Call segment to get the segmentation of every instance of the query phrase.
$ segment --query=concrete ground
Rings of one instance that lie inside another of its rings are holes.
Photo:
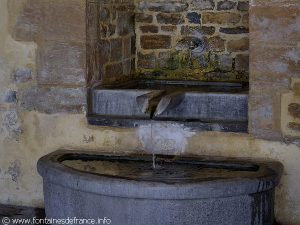
[[[22,224],[21,222],[13,223],[13,219],[29,219],[38,218],[40,219],[45,218],[45,214],[44,209],[36,208],[24,207],[16,206],[12,206],[4,205],[0,204],[0,223],[1,225],[18,224]],[[30,224],[28,223],[22,223],[25,224]]]
[[[14,206],[4,205],[0,204],[0,225],[12,225],[12,220],[15,219],[31,219],[35,217],[40,219],[45,218],[45,214],[44,209],[38,208],[22,207],[18,206]],[[7,220],[3,221],[3,218],[9,218],[9,220]],[[274,225],[282,225],[276,222],[275,222]],[[13,224],[16,225],[18,225],[18,222]],[[9,221],[9,223],[6,223],[6,221]],[[26,224],[24,223],[19,223],[19,224],[23,224]],[[40,225],[42,224],[40,222],[39,224]],[[38,224],[34,224],[35,225],[38,225]],[[29,224],[31,224],[33,225],[32,223]]]

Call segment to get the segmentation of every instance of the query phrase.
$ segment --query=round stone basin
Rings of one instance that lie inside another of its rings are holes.
[[[110,218],[111,224],[122,225],[165,224],[180,225],[184,224],[223,225],[273,225],[274,189],[278,184],[283,166],[277,162],[264,162],[248,160],[220,158],[171,156],[159,155],[155,156],[155,163],[152,155],[107,155],[93,152],[67,151],[57,151],[41,158],[38,163],[38,171],[43,176],[44,186],[45,207],[47,217],[56,218],[80,217],[85,218]]]

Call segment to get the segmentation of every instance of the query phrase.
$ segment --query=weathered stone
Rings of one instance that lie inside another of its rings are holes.
[[[220,13],[212,12],[204,12],[202,15],[202,23],[205,24],[236,24],[240,21],[241,17],[239,14],[231,12],[218,12]]]
[[[20,68],[16,70],[15,71],[13,75],[13,78],[16,83],[22,83],[27,82],[31,80],[32,80],[32,70],[28,68]]]
[[[100,7],[99,19],[101,22],[105,22],[109,20],[110,18],[110,12],[109,8],[108,8],[104,6],[102,7]]]
[[[111,42],[111,50],[110,61],[118,61],[122,59],[122,39],[120,38],[116,38],[118,39],[112,39]]]
[[[247,28],[249,28],[249,13],[247,13],[243,15],[242,20],[242,25]]]
[[[201,33],[204,35],[213,35],[214,34],[216,29],[214,28],[216,27],[210,26],[202,26],[201,29]]]
[[[249,2],[247,1],[245,2],[238,2],[238,6],[237,9],[241,11],[249,11]]]
[[[167,32],[176,32],[177,30],[177,26],[167,25],[163,26],[161,26],[161,30]]]
[[[210,57],[210,61],[215,65],[216,65],[217,68],[222,71],[231,71],[233,67],[233,60],[231,56],[229,55],[222,55],[212,54]]]
[[[147,23],[151,23],[153,21],[153,17],[152,15],[148,15],[143,13],[136,13],[135,16],[135,21],[138,22]]]
[[[237,40],[232,40],[228,41],[227,46],[227,50],[230,52],[236,52],[249,50],[249,38],[247,37],[242,38]]]
[[[182,26],[181,29],[181,34],[184,35],[191,35],[198,36],[199,34],[204,35],[213,35],[215,31],[215,27],[198,26]]]
[[[200,24],[201,16],[201,15],[196,12],[190,12],[187,14],[187,18],[190,23]]]
[[[249,29],[245,27],[236,27],[232,28],[220,28],[220,30],[218,30],[222,33],[229,34],[240,34],[249,33]]]
[[[127,59],[129,60],[124,60],[123,63],[123,75],[130,75],[131,73],[131,59]]]
[[[234,9],[237,3],[232,1],[226,0],[218,2],[217,6],[217,10],[229,10]]]
[[[138,56],[138,63],[137,61],[138,68],[151,69],[155,68],[156,64],[156,58],[154,54],[154,53],[145,54],[139,53]]]
[[[158,23],[163,24],[170,24],[174,25],[181,24],[184,22],[184,19],[182,15],[180,14],[171,13],[173,14],[161,13],[160,13],[157,15],[157,19]]]
[[[291,103],[290,105],[289,103],[288,110],[290,114],[291,115],[295,118],[300,118],[300,104],[296,103]]]
[[[4,101],[7,103],[16,103],[17,101],[17,92],[12,90],[11,90],[6,93]]]
[[[192,35],[197,33],[197,32],[201,33],[201,26],[191,26],[185,25],[187,26],[182,26],[181,29],[181,35]]]
[[[216,37],[212,37],[208,39],[208,45],[210,50],[214,52],[220,52],[225,51],[225,40],[218,36],[214,36]]]
[[[119,77],[123,75],[123,66],[122,62],[118,63],[114,63],[106,65],[105,70],[105,78],[106,80],[110,80],[110,81],[114,80]]]
[[[38,83],[43,84],[66,84],[79,85],[85,84],[85,65],[86,47],[84,43],[62,42],[53,41],[44,42],[38,49],[37,58],[37,79]]]
[[[297,6],[293,4],[267,4],[263,6],[251,6],[250,24],[251,30],[251,41],[253,40],[254,43],[262,42],[276,46],[289,46],[293,45],[296,46],[299,41],[299,23],[300,7],[298,7],[299,1],[295,0],[295,4],[297,1]]]
[[[158,12],[168,12],[166,13],[175,12],[181,12],[185,11],[188,7],[188,4],[183,2],[169,2],[165,1],[161,2],[156,2],[142,1],[139,5],[139,9],[142,10],[146,10]]]
[[[195,43],[201,43],[203,40],[199,38],[192,36],[186,36],[188,37],[184,37],[177,41],[176,48],[176,50],[185,50],[190,49],[190,47],[192,44],[194,48]]]
[[[131,38],[131,54],[134,55],[136,54],[136,38],[137,37],[133,36]]]
[[[6,90],[1,92],[0,93],[0,105],[3,104],[10,103],[8,104],[12,103],[16,103],[17,101],[17,92],[12,90]]]
[[[168,62],[171,57],[171,56],[170,52],[160,52],[158,56],[157,62],[159,67],[162,68],[166,68],[168,66]]]
[[[131,37],[126,37],[128,38],[123,38],[123,59],[127,59],[131,57],[132,56],[131,51]]]
[[[236,54],[235,61],[235,69],[238,71],[249,71],[249,55],[247,54],[238,54],[237,56]]]
[[[118,13],[117,22],[117,31],[119,35],[124,36],[128,34],[134,33],[134,13],[132,12],[120,12]]]
[[[107,29],[107,33],[109,36],[113,36],[115,34],[116,30],[116,25],[110,24],[109,24]]]
[[[165,35],[145,35],[141,36],[141,47],[144,49],[167,49],[171,48],[171,36]]]
[[[22,92],[20,98],[20,103],[21,107],[27,110],[36,110],[40,112],[49,113],[55,113],[62,112],[75,113],[82,112],[82,107],[86,106],[86,92],[85,88],[77,88],[55,87],[30,87]]]
[[[293,122],[289,122],[291,123],[288,123],[288,128],[289,128],[295,131],[300,132],[300,123]]]
[[[1,125],[0,134],[3,136],[4,135],[9,139],[19,140],[20,136],[23,132],[22,125],[17,109],[7,109],[9,110],[1,111],[0,109],[0,127]],[[16,182],[18,177],[20,176],[20,166],[18,162],[17,164],[13,163],[10,167],[7,172],[12,178],[12,180]]]
[[[214,1],[212,0],[192,0],[191,5],[192,10],[203,10],[207,9],[209,10],[214,9],[215,5]]]
[[[143,25],[145,26],[140,26],[140,30],[144,33],[158,33],[158,27],[154,25]]]
[[[85,5],[80,1],[61,0],[59,1],[45,1],[27,0],[24,4],[20,13],[16,19],[16,24],[14,27],[13,35],[16,40],[31,41],[37,41],[44,40],[51,41],[55,40],[60,41],[85,42],[86,37],[85,28]]]

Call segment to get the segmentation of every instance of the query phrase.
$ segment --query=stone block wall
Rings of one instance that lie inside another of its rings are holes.
[[[296,88],[291,81],[295,81],[300,78],[300,2],[297,0],[284,0],[280,1],[272,0],[268,1],[260,0],[253,0],[250,9],[250,78],[249,119],[249,132],[254,135],[259,137],[271,139],[280,139],[284,136],[300,137],[294,122],[300,123],[296,117],[295,121],[289,111],[289,105],[293,103],[299,103],[295,89]]]
[[[102,82],[107,83],[122,79],[132,73],[135,68],[135,46],[134,23],[134,0],[116,0],[108,1],[87,0],[87,64],[87,81],[88,85],[93,85]]]
[[[248,12],[249,4],[248,0],[175,0],[171,1],[159,0],[138,0],[136,8],[137,13],[135,17],[135,29],[137,41],[137,68],[139,73],[148,77],[163,78],[188,79],[193,79],[211,81],[227,81],[248,82],[249,52],[248,24],[249,14]]]

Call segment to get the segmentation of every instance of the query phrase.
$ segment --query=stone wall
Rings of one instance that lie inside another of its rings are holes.
[[[87,0],[87,69],[87,82],[90,86],[102,82],[106,83],[113,82],[117,80],[126,79],[126,76],[132,74],[135,69],[135,46],[134,23],[134,0],[119,0],[105,1]]]
[[[137,47],[137,68],[140,73],[149,77],[171,78],[182,79],[193,79],[209,81],[227,81],[248,82],[249,54],[248,22],[249,18],[248,10],[250,3],[246,0],[190,0],[186,1],[182,0],[167,1],[161,0],[141,1],[137,3],[136,25]]]

